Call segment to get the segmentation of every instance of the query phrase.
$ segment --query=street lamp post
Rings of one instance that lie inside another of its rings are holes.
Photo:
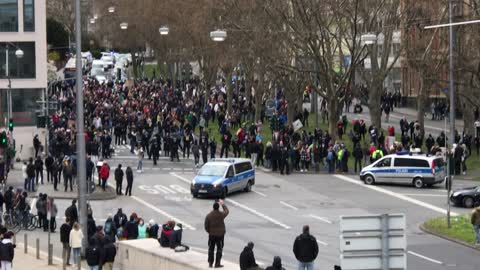
[[[7,98],[7,120],[6,122],[13,118],[12,105],[12,104],[11,81],[9,71],[9,46],[7,43],[5,53],[6,59],[6,63],[5,74],[8,81]],[[19,59],[23,58],[24,54],[24,53],[21,49],[17,48],[18,49],[14,52],[18,60]],[[13,130],[10,135],[13,142]]]
[[[77,121],[76,125],[77,129],[77,162],[78,196],[79,208],[80,212],[79,219],[83,234],[84,235],[88,235],[87,230],[87,203],[86,199],[87,195],[86,170],[85,144],[84,125],[84,111],[83,88],[82,68],[81,43],[81,9],[80,0],[75,0],[75,22],[76,56],[76,99]],[[82,245],[84,249],[89,245],[86,237],[84,237]]]

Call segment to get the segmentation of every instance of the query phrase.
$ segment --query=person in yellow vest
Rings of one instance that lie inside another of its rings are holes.
[[[343,157],[344,151],[344,149],[342,148],[340,148],[337,153],[337,161],[336,163],[337,167],[336,167],[338,172],[341,172],[342,170],[341,162]]]
[[[374,162],[383,157],[383,151],[380,149],[376,149],[372,154],[372,162]]]

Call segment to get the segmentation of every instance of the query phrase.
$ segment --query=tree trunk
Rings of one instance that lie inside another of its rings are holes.
[[[475,136],[475,132],[474,123],[475,122],[474,115],[474,109],[472,103],[469,102],[464,96],[460,96],[459,99],[460,102],[457,104],[460,104],[463,117],[464,125],[464,131],[469,135]],[[461,130],[459,130],[459,133],[461,133]],[[466,92],[469,90],[465,91]]]
[[[370,89],[369,94],[369,98],[368,105],[372,124],[379,130],[381,129],[381,121],[382,115],[381,106],[381,93],[382,93],[381,89]],[[377,85],[372,87],[383,87]]]
[[[428,88],[425,81],[425,73],[421,71],[420,77],[421,75],[421,83],[417,98],[417,119],[420,125],[421,135],[423,138],[425,134],[425,108],[427,107],[426,100],[426,91]]]
[[[256,95],[255,96],[255,123],[256,123],[261,120],[262,102],[262,96]],[[256,91],[258,90],[256,89],[255,89]]]
[[[329,97],[328,99],[327,97],[328,115],[328,131],[333,141],[338,137],[337,127],[337,123],[339,119],[340,115],[339,105],[340,105],[338,100],[337,97]]]
[[[227,89],[226,88],[227,96],[227,111],[230,116],[232,115],[233,107],[233,89],[234,91],[231,81],[232,83],[232,73],[230,70],[228,73],[226,85]]]

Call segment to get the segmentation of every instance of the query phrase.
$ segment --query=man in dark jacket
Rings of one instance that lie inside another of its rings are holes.
[[[117,195],[122,195],[122,186],[124,174],[122,169],[122,165],[120,163],[114,173],[116,184],[116,191]]]
[[[128,166],[126,170],[126,174],[127,186],[125,192],[125,194],[126,196],[128,192],[129,197],[130,195],[131,197],[131,193],[133,184],[133,172],[131,168],[131,167]]]
[[[27,189],[30,193],[30,191],[35,191],[35,167],[33,163],[33,158],[30,158],[29,161],[29,165],[28,163],[26,171],[27,175]]]
[[[70,244],[70,232],[72,229],[69,218],[67,217],[65,222],[60,228],[60,239],[63,246],[63,248],[62,257],[67,266],[70,265],[70,258],[71,248],[69,242]]]
[[[240,269],[243,270],[255,270],[259,269],[254,256],[253,249],[254,245],[253,242],[249,242],[242,252],[241,252],[239,260],[240,264]]]
[[[100,248],[99,248],[92,243],[86,248],[85,255],[87,263],[90,267],[95,267],[98,269],[101,263],[101,252]]]
[[[2,263],[2,269],[12,269],[12,263],[14,256],[14,250],[15,246],[12,242],[11,238],[13,237],[13,232],[9,231],[4,234],[3,238],[0,243],[0,260]]]
[[[93,173],[95,166],[95,165],[91,159],[91,157],[89,156],[87,156],[86,165],[86,177],[87,183],[93,181]]]
[[[43,177],[43,168],[44,164],[40,156],[37,156],[37,157],[34,164],[35,168],[36,180],[36,184],[38,185],[40,179],[41,184],[44,184]]]
[[[72,205],[67,208],[65,212],[65,217],[71,221],[71,223],[79,222],[78,221],[78,213],[76,205],[76,199],[73,199],[72,201]]]
[[[204,225],[206,231],[209,235],[208,246],[209,246],[208,255],[208,262],[210,267],[214,266],[213,265],[214,259],[214,255],[215,245],[217,248],[215,263],[215,268],[219,268],[223,267],[221,264],[222,252],[224,244],[224,236],[226,231],[225,226],[224,219],[229,215],[229,211],[222,199],[213,204],[213,210],[206,216]],[[220,204],[222,206],[223,212],[219,211]]]
[[[53,168],[54,160],[52,156],[50,154],[45,160],[45,164],[47,175],[47,183],[50,182],[50,179],[53,183]]]
[[[299,269],[314,270],[314,263],[313,263],[316,258],[318,254],[318,245],[315,238],[309,232],[309,226],[304,224],[303,229],[303,233],[296,238],[293,247],[293,251],[296,258],[299,262]]]
[[[136,219],[136,214],[134,217],[133,213],[130,217],[130,221],[128,222],[127,223],[125,228],[128,240],[133,240],[138,238],[138,225]]]
[[[128,220],[126,215],[123,213],[122,208],[119,208],[117,212],[114,216],[114,223],[116,228],[123,228],[126,224]]]

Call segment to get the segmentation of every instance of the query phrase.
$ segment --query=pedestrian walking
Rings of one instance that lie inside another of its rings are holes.
[[[89,270],[98,270],[100,269],[101,259],[101,251],[99,247],[98,247],[91,241],[93,243],[86,248],[85,255],[88,266],[89,266]]]
[[[106,191],[106,184],[109,177],[110,169],[109,165],[108,165],[107,161],[104,161],[100,170],[101,185],[103,191]]]
[[[224,245],[224,237],[226,230],[224,220],[228,215],[229,211],[223,200],[220,199],[213,204],[213,210],[206,216],[204,225],[206,231],[209,235],[208,244],[208,259],[209,267],[212,267],[214,262],[214,251],[216,246],[216,250],[217,248],[215,259],[215,268],[220,268],[224,266],[221,263],[222,253]],[[222,206],[223,211],[218,210]]]
[[[138,161],[137,168],[137,172],[141,173],[143,169],[143,162],[144,156],[144,152],[142,148],[139,148],[138,151],[137,155]]]
[[[31,158],[30,157],[29,162],[26,168],[27,180],[28,178],[26,188],[29,192],[34,192],[35,190],[35,167],[33,163],[33,158]]]
[[[250,242],[244,247],[243,251],[240,254],[239,260],[240,266],[240,270],[257,270],[261,269],[256,262],[253,251],[254,246],[254,242]]]
[[[70,232],[69,241],[69,245],[73,251],[74,263],[77,265],[80,260],[81,260],[80,255],[82,246],[82,242],[84,237],[79,225],[76,221],[73,226],[73,228]]]
[[[44,185],[43,176],[43,168],[44,164],[40,156],[37,156],[34,166],[35,166],[35,173],[36,183],[38,186],[39,182]]]
[[[475,208],[474,208],[471,215],[471,223],[473,227],[474,231],[475,239],[475,245],[478,246],[480,245],[480,206],[479,206]]]
[[[122,165],[120,163],[114,173],[116,185],[116,194],[118,195],[122,195],[122,185],[123,181],[124,173],[122,169]]]
[[[3,238],[0,243],[0,269],[3,270],[12,270],[12,262],[14,258],[14,245],[12,242],[13,232],[9,231],[3,235]]]
[[[58,214],[58,208],[54,200],[54,198],[48,198],[47,209],[47,214],[49,218],[48,222],[46,223],[50,226],[49,227],[50,232],[54,233],[55,232],[56,224],[56,217]]]
[[[47,155],[49,156],[45,158],[45,164],[47,175],[47,183],[49,183],[51,181],[53,184],[53,169],[54,159],[51,155]]]
[[[129,165],[126,170],[126,174],[127,186],[125,191],[125,195],[131,196],[133,184],[133,171]]]
[[[69,266],[70,264],[70,255],[71,251],[70,242],[70,233],[72,229],[69,218],[66,218],[66,221],[62,225],[60,228],[60,240],[62,244],[63,248],[62,254],[63,264]]]
[[[106,239],[105,242],[106,242],[103,249],[104,256],[103,263],[104,261],[103,268],[105,270],[113,270],[113,264],[115,259],[116,253],[116,248],[112,239]]]
[[[68,207],[65,211],[65,217],[71,221],[73,223],[78,222],[78,212],[76,204],[76,199],[73,199],[72,202],[71,206]]]
[[[294,242],[293,249],[294,254],[299,263],[297,268],[300,270],[314,270],[314,261],[318,254],[318,245],[316,241],[315,237],[310,234],[309,225],[304,225],[302,230],[302,234],[297,237]]]
[[[194,156],[194,161],[195,167],[198,167],[199,165],[200,154],[200,150],[197,140],[195,140],[193,145],[192,148],[192,152]]]
[[[66,158],[63,163],[63,168],[64,186],[64,191],[66,192],[68,188],[68,186],[70,187],[70,191],[73,192],[73,166],[69,158]]]

